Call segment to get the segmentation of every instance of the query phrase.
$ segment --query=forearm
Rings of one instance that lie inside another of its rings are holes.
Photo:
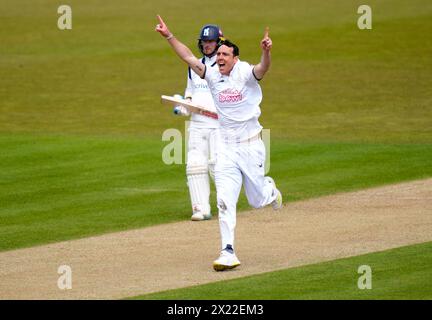
[[[262,53],[261,59],[259,64],[257,64],[254,68],[254,73],[256,77],[256,78],[261,79],[264,77],[265,73],[269,70],[271,63],[271,54],[269,50],[263,50]]]
[[[173,49],[175,52],[180,58],[182,60],[188,64],[194,72],[201,76],[203,75],[205,70],[205,66],[196,58],[190,49],[176,38],[177,37],[171,36],[173,37],[168,37],[167,41]]]
[[[269,70],[271,62],[271,56],[270,51],[272,47],[272,41],[269,37],[269,29],[267,26],[266,28],[263,40],[261,42],[262,54],[260,63],[254,67],[254,74],[257,79],[262,79],[267,71]]]
[[[264,73],[265,73],[269,70],[271,63],[271,55],[270,51],[267,51],[263,50],[260,63],[262,67]]]
[[[181,42],[175,37],[171,35],[171,38],[167,37],[167,41],[179,57],[188,64],[189,64],[196,59],[191,50]]]
[[[161,17],[157,15],[158,21],[159,19],[159,23],[154,30],[159,33],[166,39],[178,56],[190,66],[192,70],[198,74],[199,76],[203,76],[205,71],[205,66],[195,57],[190,49],[174,37]]]

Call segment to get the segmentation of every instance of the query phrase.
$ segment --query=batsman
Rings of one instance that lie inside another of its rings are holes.
[[[191,221],[199,221],[211,219],[210,192],[210,182],[209,176],[214,179],[214,171],[218,142],[218,136],[219,124],[217,119],[195,113],[192,112],[188,129],[189,136],[188,143],[188,150],[186,172],[192,208]],[[207,24],[202,27],[198,41],[198,47],[203,56],[200,60],[208,68],[217,68],[216,63],[216,52],[222,40],[223,33],[218,25]],[[213,98],[206,81],[200,77],[189,67],[187,77],[187,84],[184,96],[185,99],[197,104],[205,106],[209,108],[214,108]]]
[[[162,35],[180,58],[189,65],[193,72],[206,81],[211,91],[218,115],[220,138],[215,168],[215,184],[216,184],[219,225],[221,236],[221,250],[219,258],[213,262],[213,268],[217,271],[222,271],[240,266],[240,262],[234,251],[237,201],[243,184],[249,204],[255,208],[259,208],[271,204],[275,210],[282,208],[282,196],[271,177],[265,177],[265,147],[261,137],[262,127],[258,120],[261,113],[260,104],[262,100],[262,92],[259,83],[269,69],[271,61],[270,52],[273,43],[269,37],[267,28],[260,44],[262,51],[261,59],[258,64],[254,65],[239,60],[239,48],[233,43],[228,40],[222,40],[216,54],[217,68],[210,68],[194,56],[190,49],[178,40],[170,31],[161,17],[157,16],[159,22],[155,30]]]

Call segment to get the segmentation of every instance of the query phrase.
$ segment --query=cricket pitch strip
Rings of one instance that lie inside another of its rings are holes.
[[[224,280],[378,251],[432,240],[432,178],[347,193],[342,193],[298,202],[286,203],[280,211],[274,211],[270,208],[240,212],[237,218],[236,241],[236,253],[242,263],[239,268],[226,272],[215,272],[212,267],[213,260],[217,258],[220,250],[219,228],[216,214],[213,220],[202,222],[185,221],[120,232],[0,253],[0,299],[117,299],[148,293]],[[72,290],[60,290],[57,284],[59,277],[58,268],[63,265],[70,266],[72,273]],[[185,220],[189,219],[189,215],[185,215]]]

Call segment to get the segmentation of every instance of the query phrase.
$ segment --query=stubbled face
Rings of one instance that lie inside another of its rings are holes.
[[[215,50],[217,46],[217,42],[214,40],[201,40],[201,46],[202,44],[204,54],[207,56],[211,55]]]
[[[217,52],[217,58],[216,60],[219,68],[219,72],[223,75],[229,75],[234,66],[238,59],[238,57],[233,55],[234,48],[229,47],[225,45],[221,45],[223,46],[220,46]]]

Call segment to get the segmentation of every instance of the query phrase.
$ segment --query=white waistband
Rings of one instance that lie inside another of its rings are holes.
[[[247,139],[242,140],[241,141],[239,137],[230,137],[226,136],[221,138],[221,141],[226,144],[242,144],[254,142],[254,141],[261,140],[261,132],[259,132],[259,133]]]

